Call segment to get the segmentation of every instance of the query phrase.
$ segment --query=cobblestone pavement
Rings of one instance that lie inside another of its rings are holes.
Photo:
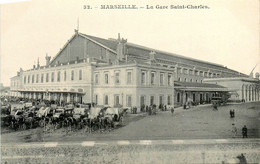
[[[133,163],[191,163],[220,163],[232,160],[243,153],[248,163],[256,163],[260,162],[260,158],[259,154],[260,150],[259,143],[259,139],[236,139],[226,140],[220,139],[222,140],[165,140],[161,141],[155,140],[127,141],[112,141],[92,142],[88,141],[79,143],[80,142],[70,143],[49,143],[17,144],[6,144],[1,147],[1,162],[4,163],[118,163],[122,164]]]

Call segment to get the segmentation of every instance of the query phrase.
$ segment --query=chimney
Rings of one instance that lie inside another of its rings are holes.
[[[151,51],[149,54],[150,60],[154,60],[155,58],[156,51],[155,53],[155,51]]]
[[[46,53],[46,58],[45,56],[46,61],[46,65],[47,67],[50,63],[51,57],[47,55],[49,54]]]
[[[259,80],[260,75],[259,74],[257,71],[255,74],[255,78]]]
[[[39,58],[38,57],[37,64],[37,68],[40,68]]]
[[[36,67],[35,62],[34,60],[33,69],[37,68]]]
[[[124,60],[125,58],[126,50],[126,46],[127,38],[126,41],[123,37],[121,40],[120,36],[120,32],[118,35],[117,46],[116,53],[117,51],[117,59],[120,60]]]

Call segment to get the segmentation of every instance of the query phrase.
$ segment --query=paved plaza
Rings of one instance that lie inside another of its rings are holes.
[[[237,156],[243,154],[248,163],[260,163],[259,154],[260,150],[259,139],[259,113],[260,103],[231,104],[219,107],[218,111],[214,111],[211,105],[202,105],[185,110],[177,107],[172,117],[170,111],[159,112],[155,115],[149,115],[145,113],[131,114],[127,114],[124,119],[124,125],[109,132],[103,132],[85,133],[81,130],[74,132],[67,133],[62,129],[49,133],[43,133],[41,128],[27,130],[14,132],[2,131],[1,161],[4,163],[40,163],[44,162],[51,163],[68,163],[72,162],[81,163],[220,163],[235,160]],[[246,124],[248,128],[248,138],[243,140],[241,129]],[[234,139],[231,130],[232,123],[234,123],[238,129],[238,134]],[[235,109],[235,118],[230,118],[229,113],[230,109]],[[38,138],[41,133],[42,140],[39,142]]]
[[[2,133],[2,143],[15,142],[35,142],[39,141],[37,137],[41,134],[42,141],[48,142],[57,141],[61,142],[74,141],[97,140],[143,140],[150,139],[148,140],[183,139],[220,139],[224,138],[226,139],[234,137],[231,131],[232,125],[234,123],[238,130],[236,138],[242,138],[242,128],[245,124],[248,129],[248,138],[259,138],[259,117],[260,105],[259,101],[254,103],[232,104],[219,107],[217,111],[214,111],[211,105],[204,105],[198,106],[185,110],[181,107],[176,109],[172,117],[170,111],[159,112],[155,115],[149,115],[145,113],[133,114],[127,114],[124,119],[123,127],[119,127],[109,132],[108,131],[104,132],[85,133],[81,130],[74,132],[70,132],[67,134],[63,128],[50,133],[43,133],[41,128],[31,129],[25,131],[9,132]],[[229,113],[230,109],[235,109],[235,118],[230,118]]]

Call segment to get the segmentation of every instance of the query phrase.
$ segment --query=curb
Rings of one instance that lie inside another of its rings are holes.
[[[25,143],[9,144],[5,143],[1,145],[1,148],[12,148],[23,147],[27,148],[34,147],[43,147],[48,148],[52,147],[69,146],[80,146],[85,147],[102,146],[106,146],[110,145],[114,146],[118,145],[118,146],[139,145],[178,145],[183,144],[187,145],[206,144],[218,144],[239,143],[254,143],[258,144],[260,143],[260,139],[256,138],[254,139],[203,139],[183,140],[129,140],[109,141],[92,141],[72,142],[45,142]]]

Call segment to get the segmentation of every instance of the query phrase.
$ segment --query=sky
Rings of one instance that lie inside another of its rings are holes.
[[[16,75],[17,71],[21,68],[24,70],[31,69],[39,57],[40,65],[45,65],[45,57],[47,52],[50,56],[54,57],[74,33],[74,31],[77,27],[77,22],[79,22],[79,32],[103,38],[117,38],[118,33],[129,42],[152,48],[222,65],[246,74],[250,73],[256,64],[255,72],[260,72],[259,33],[259,0],[253,0],[249,2],[244,0],[206,0],[202,1],[168,0],[62,0],[32,0],[30,1],[6,4],[1,5],[0,17],[1,29],[0,65],[1,70],[0,81],[6,86],[10,86],[10,78]],[[153,6],[159,5],[163,6],[178,5],[206,5],[210,9],[146,9],[146,5]],[[100,5],[111,5],[136,5],[145,9],[130,10],[100,9]],[[83,9],[85,5],[89,5],[93,8],[90,10]]]

